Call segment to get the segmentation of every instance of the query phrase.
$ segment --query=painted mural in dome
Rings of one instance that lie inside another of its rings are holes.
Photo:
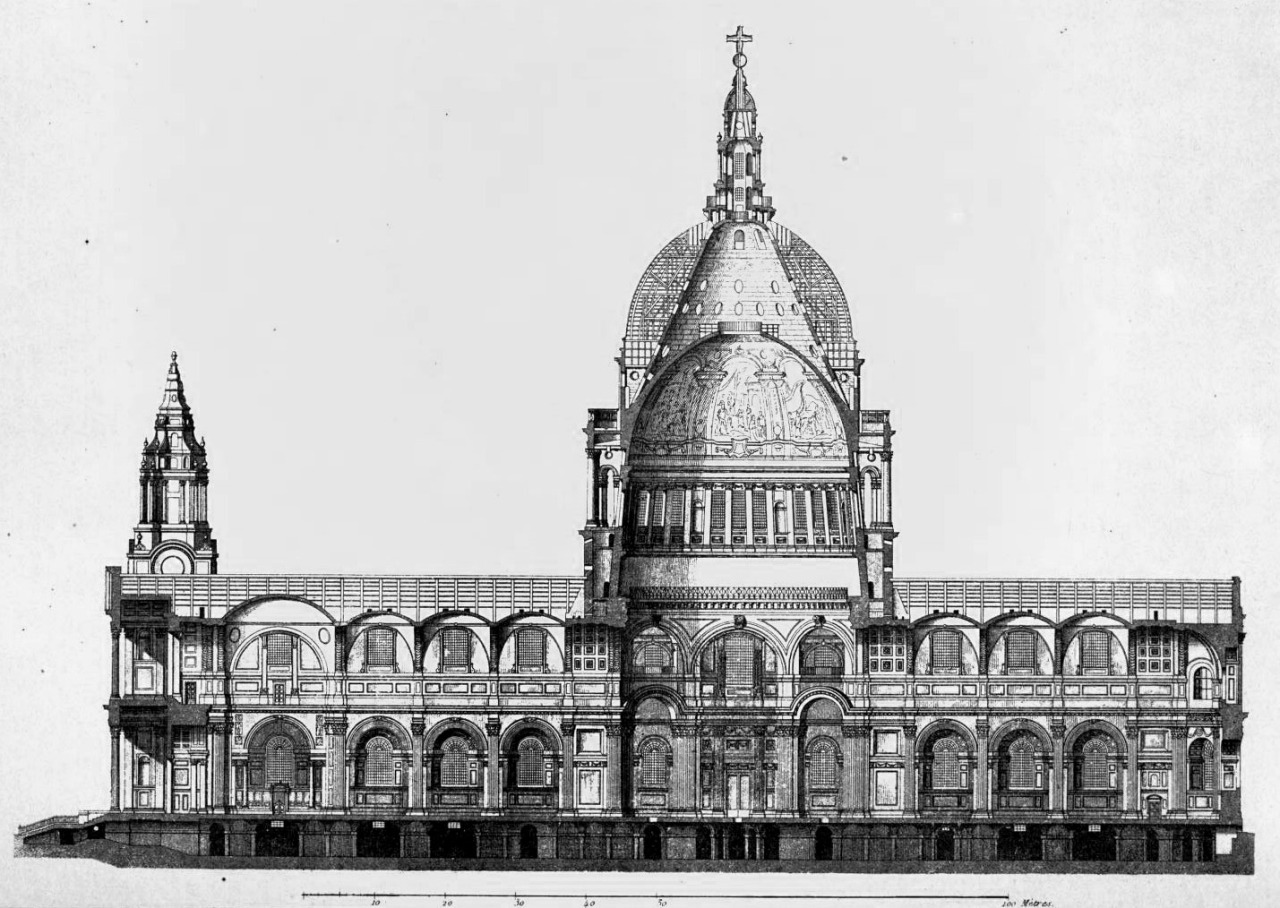
[[[632,455],[683,455],[743,457],[848,457],[847,441],[837,410],[821,383],[797,357],[777,345],[755,339],[705,345],[683,357],[641,413],[631,443]]]

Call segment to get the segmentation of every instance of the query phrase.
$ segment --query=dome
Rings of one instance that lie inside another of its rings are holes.
[[[771,458],[836,460],[847,466],[849,450],[839,404],[815,370],[796,351],[759,333],[759,322],[721,322],[720,333],[691,347],[663,373],[641,408],[630,439],[629,455],[634,464],[652,458]]]
[[[690,287],[691,279],[712,233],[712,225],[704,222],[678,234],[653,259],[639,281],[632,299],[627,322],[625,346],[628,367],[646,368],[678,308],[687,287],[697,293],[697,285]],[[830,267],[814,249],[798,235],[772,220],[765,228],[771,236],[773,250],[786,272],[787,288],[803,307],[815,337],[828,353],[844,353],[850,357],[857,357],[849,305],[838,280]],[[768,294],[750,303],[763,302],[768,309],[776,305],[770,285]],[[748,252],[760,256],[752,235],[749,239]],[[745,311],[743,317],[757,317],[754,312]],[[726,297],[726,302],[736,301],[738,296]],[[725,318],[733,317],[733,311],[724,313]]]

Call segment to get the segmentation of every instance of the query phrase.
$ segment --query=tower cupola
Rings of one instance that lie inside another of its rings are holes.
[[[217,551],[207,519],[208,470],[204,441],[196,437],[193,417],[187,402],[175,352],[171,356],[163,396],[155,416],[153,436],[143,442],[139,492],[139,520],[129,544],[128,573],[216,574]]]

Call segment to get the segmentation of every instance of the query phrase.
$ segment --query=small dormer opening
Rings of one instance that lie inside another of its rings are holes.
[[[733,248],[737,250],[745,249],[745,232],[740,229],[734,231]],[[739,194],[742,190],[738,190]]]

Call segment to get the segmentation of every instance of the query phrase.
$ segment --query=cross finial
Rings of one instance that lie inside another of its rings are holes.
[[[726,42],[735,44],[736,49],[735,56],[741,56],[743,52],[743,44],[753,42],[753,36],[745,34],[743,26],[739,25],[737,28],[736,33],[726,36]]]

